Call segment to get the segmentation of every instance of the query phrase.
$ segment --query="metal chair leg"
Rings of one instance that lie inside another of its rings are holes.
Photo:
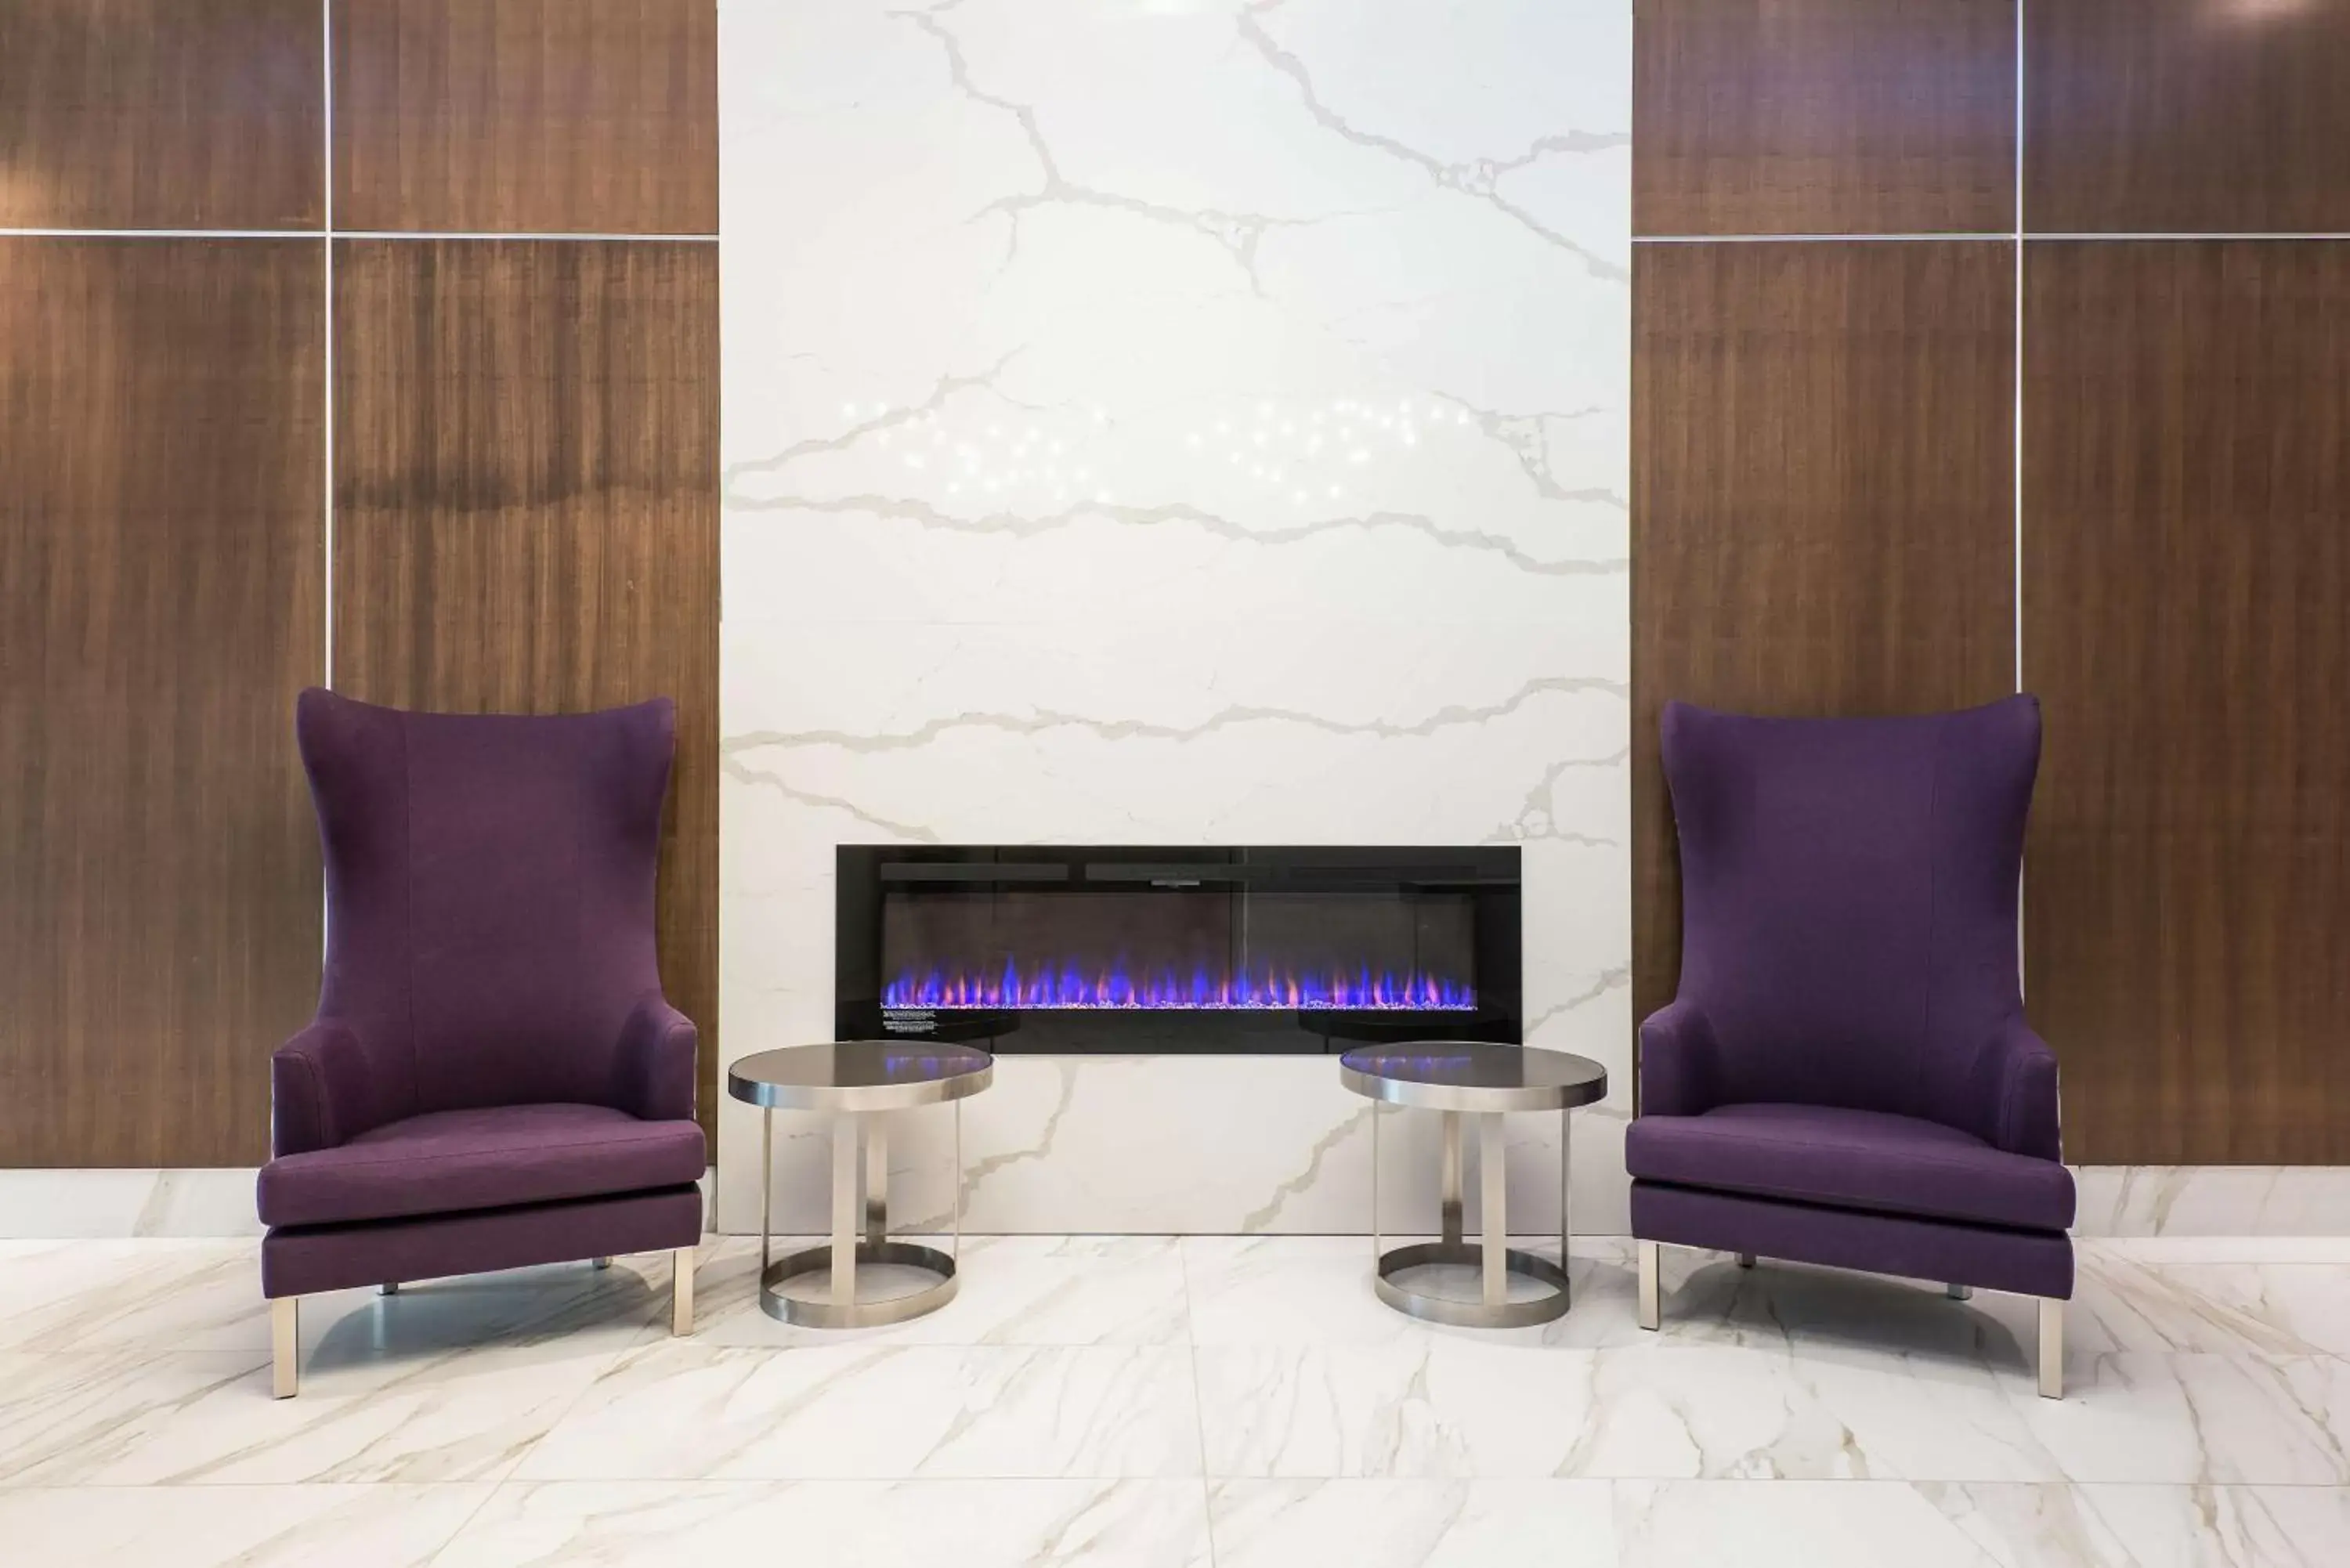
[[[387,1297],[397,1295],[400,1288],[399,1282],[386,1282],[380,1287],[380,1294]]]
[[[591,1259],[591,1268],[597,1271],[602,1271],[608,1270],[612,1265],[614,1259],[608,1255]]]
[[[2043,1298],[2038,1302],[2038,1394],[2044,1398],[2060,1399],[2064,1397],[2064,1330],[2065,1303],[2061,1299]]]
[[[1656,1331],[1660,1324],[1660,1243],[1641,1240],[1637,1242],[1638,1281],[1638,1324],[1642,1329]]]
[[[1972,1287],[1961,1283],[1952,1282],[1946,1286],[1946,1293],[1949,1299],[1955,1301],[1969,1301],[1972,1294]]]
[[[1754,1253],[1736,1253],[1736,1263],[1741,1270],[1752,1270],[1757,1265],[1757,1258]]]
[[[696,1249],[688,1247],[675,1250],[673,1253],[672,1313],[672,1335],[688,1336],[693,1333],[693,1293]]]
[[[277,1398],[292,1397],[297,1393],[298,1364],[298,1297],[287,1296],[270,1301],[272,1356],[273,1396]]]

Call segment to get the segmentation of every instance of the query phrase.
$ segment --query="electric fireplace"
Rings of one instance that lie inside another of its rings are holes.
[[[1514,847],[1182,847],[847,846],[837,849],[836,1027],[840,1038],[926,1038],[982,1044],[999,1054],[1330,1053],[1357,1042],[1429,1038],[1520,1043],[1523,1028],[1519,851]]]

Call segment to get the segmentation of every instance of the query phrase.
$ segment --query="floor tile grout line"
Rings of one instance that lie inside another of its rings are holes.
[[[459,1540],[484,1513],[511,1481],[511,1476],[489,1485],[479,1502],[464,1517],[422,1563],[421,1568],[432,1568],[443,1562]]]
[[[1185,1343],[1194,1396],[1194,1428],[1198,1442],[1202,1521],[1209,1568],[1215,1568],[1217,1560],[1213,1486],[1210,1475],[1205,1437],[1205,1403],[1198,1363],[1199,1341],[1196,1320],[1196,1307],[1190,1270],[1190,1251],[1183,1237],[1175,1238],[1175,1248],[1183,1291]]]

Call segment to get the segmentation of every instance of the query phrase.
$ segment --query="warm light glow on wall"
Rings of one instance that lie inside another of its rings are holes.
[[[2219,0],[2214,8],[2222,19],[2244,23],[2259,23],[2275,20],[2304,13],[2311,8],[2314,0]]]

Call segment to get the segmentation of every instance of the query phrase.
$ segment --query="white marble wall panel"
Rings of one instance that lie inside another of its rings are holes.
[[[1434,11],[1411,0],[964,0],[927,9],[879,0],[721,6],[725,474],[722,996],[727,1056],[829,1034],[834,848],[842,842],[1523,843],[1532,1039],[1601,1058],[1617,1086],[1577,1145],[1579,1225],[1621,1226],[1620,1118],[1628,1101],[1627,542],[1629,4],[1482,0]],[[967,1222],[983,1231],[1359,1230],[1368,1221],[1367,1126],[1327,1061],[1226,1060],[1007,1062],[995,1090],[969,1106]],[[902,1210],[935,1220],[947,1207],[945,1137],[918,1120],[895,1136]],[[1513,1206],[1534,1230],[1555,1224],[1555,1126],[1527,1123],[1513,1146]],[[722,1127],[722,1229],[755,1223],[756,1120],[730,1106]],[[795,1225],[821,1212],[820,1147],[805,1135],[784,1142],[776,1197]],[[1433,1179],[1424,1144],[1391,1151],[1417,1202]]]
[[[963,1227],[976,1233],[1051,1232],[1048,1218],[1070,1233],[1344,1233],[1368,1230],[1371,1219],[1371,1104],[1338,1086],[1334,1063],[1323,1058],[1003,1057],[992,1090],[962,1104]],[[942,1231],[951,1223],[952,1110],[939,1107],[889,1117],[892,1224],[912,1231]],[[1388,1231],[1426,1233],[1436,1229],[1440,1117],[1388,1107],[1379,1124],[1381,1220]],[[776,1113],[774,1228],[779,1232],[821,1232],[828,1226],[830,1122],[819,1116]],[[1556,1236],[1559,1210],[1559,1119],[1555,1113],[1508,1118],[1508,1224],[1518,1234]],[[1621,1233],[1625,1228],[1621,1119],[1604,1106],[1575,1114],[1573,1220],[1579,1233]],[[1474,1137],[1464,1153],[1469,1224],[1481,1224]],[[740,1147],[755,1164],[760,1137],[754,1112],[739,1122]]]
[[[2314,1166],[2109,1166],[2076,1168],[2076,1235],[2104,1237],[2272,1236],[2335,1236],[2350,1234],[2350,1168]]]

